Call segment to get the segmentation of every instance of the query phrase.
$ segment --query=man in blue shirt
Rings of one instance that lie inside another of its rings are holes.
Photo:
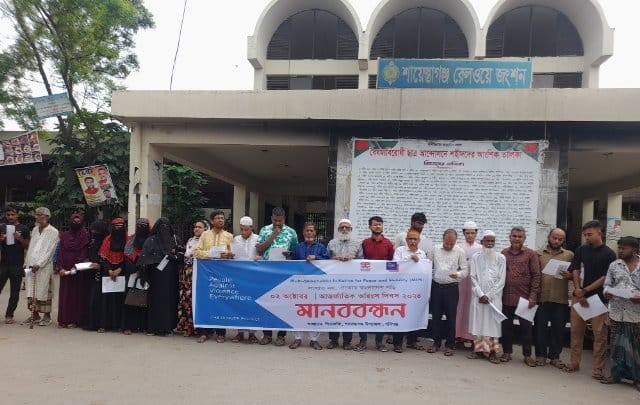
[[[304,226],[303,234],[304,238],[304,242],[297,244],[292,252],[291,259],[296,260],[305,260],[309,261],[318,260],[324,260],[329,259],[329,253],[325,246],[316,241],[316,227],[314,223],[307,222]],[[310,347],[316,350],[321,350],[322,348],[318,341],[320,332],[309,332],[310,340]],[[298,331],[294,331],[294,336],[295,340],[289,346],[290,349],[296,349],[301,345],[303,334],[303,332]]]

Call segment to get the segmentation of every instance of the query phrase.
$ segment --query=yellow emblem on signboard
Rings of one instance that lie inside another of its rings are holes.
[[[384,68],[383,73],[383,77],[386,82],[390,85],[392,84],[398,79],[400,75],[400,71],[397,65],[392,61],[390,61],[388,65]]]

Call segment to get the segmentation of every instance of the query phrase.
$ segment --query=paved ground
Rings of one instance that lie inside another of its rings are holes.
[[[369,351],[362,354],[340,350],[315,351],[305,345],[295,351],[282,347],[227,343],[218,344],[211,340],[199,345],[193,338],[171,337],[125,336],[119,333],[100,334],[78,330],[59,329],[54,325],[30,329],[26,326],[0,324],[0,404],[138,404],[221,403],[242,404],[251,403],[276,404],[398,404],[405,403],[450,404],[545,404],[549,403],[584,404],[639,404],[640,394],[630,386],[603,386],[590,378],[590,352],[586,352],[586,361],[580,373],[568,375],[552,367],[527,368],[518,351],[512,363],[496,365],[480,360],[468,360],[461,350],[452,358],[410,350],[402,354]],[[21,301],[16,315],[20,321],[28,316],[25,301]],[[0,296],[0,310],[4,311],[8,296],[8,285]],[[322,343],[327,343],[324,333]]]

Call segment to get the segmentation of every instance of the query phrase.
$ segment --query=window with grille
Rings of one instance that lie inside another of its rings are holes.
[[[466,37],[455,20],[444,13],[434,9],[423,7],[406,10],[392,17],[378,32],[371,47],[370,59],[385,58],[404,58],[411,59],[420,58],[424,59],[435,58],[468,58],[468,46]]]
[[[525,6],[516,8],[504,14],[491,25],[487,34],[486,47],[486,56],[490,58],[511,57],[580,56],[584,55],[582,41],[575,27],[565,15],[552,8],[541,6]]]
[[[267,90],[323,90],[346,89],[358,89],[358,76],[267,76]]]
[[[288,17],[278,28],[272,37],[267,49],[267,59],[278,60],[325,59],[331,59],[346,60],[357,59],[358,47],[358,39],[346,22],[337,16],[325,10],[313,9],[303,11]]]

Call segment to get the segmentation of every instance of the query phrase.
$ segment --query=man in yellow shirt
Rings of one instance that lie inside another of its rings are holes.
[[[225,215],[223,211],[213,211],[210,216],[212,226],[211,230],[206,231],[202,234],[194,252],[194,256],[198,259],[233,259],[234,255],[231,252],[231,245],[233,242],[233,235],[224,230],[225,219]],[[201,328],[199,331],[200,335],[198,339],[199,344],[205,342],[212,333],[210,329]],[[221,343],[225,342],[226,329],[215,329],[216,336],[216,342]]]

